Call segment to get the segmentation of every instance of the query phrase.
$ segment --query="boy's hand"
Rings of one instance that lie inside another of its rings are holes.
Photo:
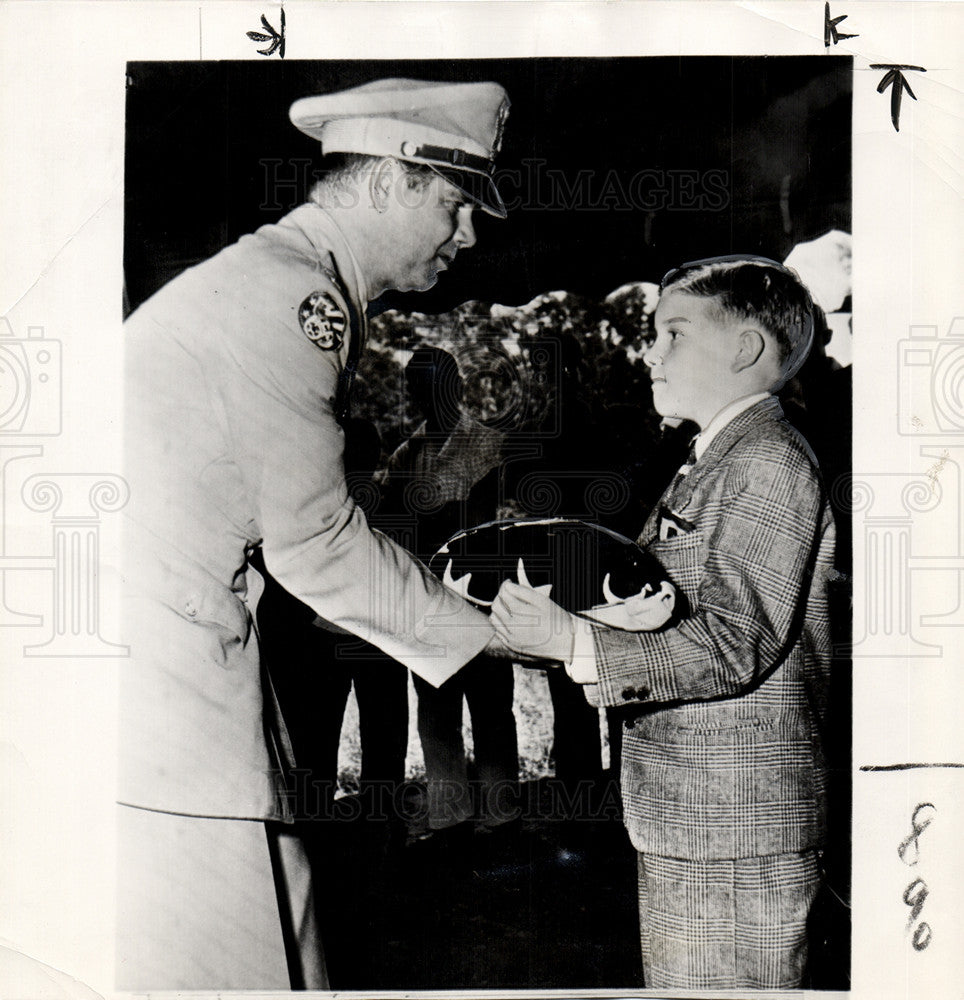
[[[491,609],[491,622],[499,638],[515,651],[542,659],[568,662],[572,657],[574,630],[572,616],[548,597],[548,587],[536,589],[507,581],[502,584]]]
[[[675,606],[676,590],[672,583],[663,580],[658,591],[654,593],[649,593],[649,584],[642,592],[623,600],[595,607],[581,614],[609,627],[616,628],[626,631],[651,631],[662,627],[672,616]]]

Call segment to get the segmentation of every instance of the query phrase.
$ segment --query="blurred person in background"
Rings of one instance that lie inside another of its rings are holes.
[[[482,654],[438,688],[413,675],[418,701],[418,730],[425,762],[427,787],[427,827],[423,836],[454,858],[471,847],[474,819],[482,833],[504,837],[518,826],[518,746],[513,704],[513,663]],[[500,466],[503,433],[472,418],[462,406],[464,383],[454,356],[438,347],[418,346],[406,366],[405,377],[410,399],[425,418],[412,435],[398,447],[377,479],[383,494],[376,519],[385,531],[407,533],[406,544],[426,561],[456,530],[493,519],[496,506],[493,472]],[[463,702],[467,703],[471,717],[475,781],[470,783],[463,736]]]

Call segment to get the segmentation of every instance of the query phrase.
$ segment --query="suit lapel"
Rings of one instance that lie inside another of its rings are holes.
[[[685,476],[678,477],[664,495],[662,503],[674,511],[685,516],[687,508],[705,476],[713,470],[721,460],[746,434],[750,429],[762,423],[783,419],[783,412],[777,397],[769,396],[740,413],[714,436],[704,452]]]

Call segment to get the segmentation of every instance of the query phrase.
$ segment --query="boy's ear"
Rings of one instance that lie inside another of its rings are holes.
[[[737,343],[737,350],[732,363],[732,372],[737,373],[751,367],[761,358],[766,346],[766,342],[762,333],[754,328],[745,328],[740,332]]]

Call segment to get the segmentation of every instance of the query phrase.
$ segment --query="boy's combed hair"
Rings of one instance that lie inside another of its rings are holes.
[[[814,306],[809,292],[792,270],[774,261],[747,256],[711,258],[683,265],[665,276],[661,285],[661,293],[671,289],[715,300],[719,310],[725,317],[755,322],[770,333],[776,343],[785,380],[791,378],[802,366],[812,346],[814,326]]]

